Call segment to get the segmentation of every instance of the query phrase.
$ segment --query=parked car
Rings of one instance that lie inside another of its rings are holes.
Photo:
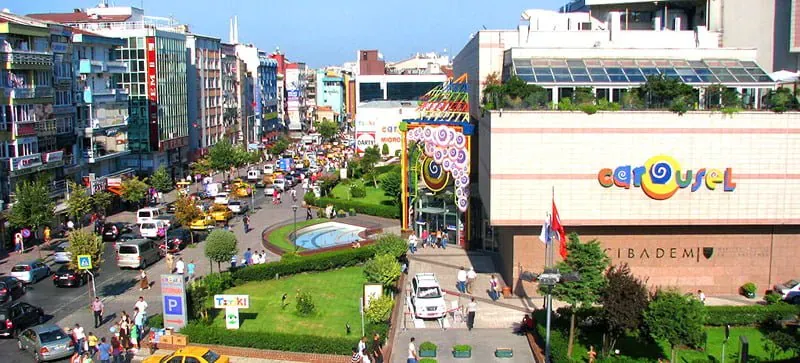
[[[172,230],[168,231],[165,239],[159,246],[161,253],[165,255],[167,251],[168,252],[174,253],[179,251],[185,248],[191,241],[191,230],[184,228],[177,228]]]
[[[249,206],[248,202],[240,200],[234,200],[229,202],[228,207],[230,211],[236,214],[241,214],[246,212],[249,211]]]
[[[152,240],[146,239],[137,239],[121,244],[117,253],[117,263],[119,268],[132,268],[136,269],[140,268],[144,268],[158,261],[161,257],[160,251]]]
[[[278,179],[276,179],[273,181],[273,185],[276,189],[277,187],[280,192],[286,191],[285,190],[288,188],[286,180],[282,178]]]
[[[780,284],[774,285],[773,291],[780,294],[783,300],[797,304],[800,304],[800,279],[793,279]]]
[[[168,229],[168,225],[163,221],[156,220],[140,224],[139,230],[142,237],[155,239],[160,237],[158,235],[158,230],[162,227],[165,231]]]
[[[165,208],[165,211],[170,214],[174,214],[176,210],[176,204],[175,202],[171,202],[167,204]],[[199,198],[202,199],[202,197]]]
[[[262,189],[266,187],[267,183],[262,179],[260,180],[255,182],[254,186],[256,187],[254,188]]]
[[[267,164],[263,166],[263,174],[268,175],[269,175],[273,174],[275,169],[274,166],[274,165]]]
[[[16,302],[0,306],[0,336],[8,337],[11,336],[17,336],[19,332],[31,326],[43,323],[45,319],[44,311],[40,308],[25,302]]]
[[[25,294],[26,289],[24,283],[20,280],[14,277],[10,276],[0,276],[0,302],[4,303],[20,297]]]
[[[32,283],[40,281],[40,280],[48,277],[51,273],[50,267],[43,263],[38,261],[27,261],[29,262],[20,263],[12,267],[11,273],[10,275],[26,283]]]
[[[143,238],[142,237],[141,235],[137,234],[130,232],[132,233],[126,233],[120,236],[117,241],[114,242],[114,245],[115,251],[118,251],[120,245],[132,240],[139,239]]]
[[[115,241],[123,234],[131,231],[131,228],[127,225],[123,223],[117,222],[111,223],[105,223],[103,226],[103,241]]]
[[[229,363],[230,361],[229,357],[218,354],[204,347],[188,346],[168,355],[152,355],[144,359],[143,363],[159,363],[163,362],[168,363],[176,362],[193,363]]]
[[[214,229],[216,226],[216,222],[210,215],[206,214],[198,219],[193,221],[190,225],[190,230],[199,230],[204,231]]]
[[[54,262],[59,263],[67,263],[71,261],[71,253],[66,250],[70,245],[68,241],[64,242],[55,245],[53,258]]]
[[[215,204],[219,204],[226,205],[229,203],[230,199],[229,198],[229,194],[226,192],[222,192],[224,193],[219,193],[215,196],[214,201]]]
[[[160,215],[153,220],[157,221],[161,221],[165,223],[167,228],[167,229],[180,227],[180,223],[178,222],[176,217],[173,215]]]
[[[67,264],[63,264],[57,271],[55,271],[52,277],[54,285],[57,287],[76,287],[84,285],[89,281],[89,274],[81,270],[77,270],[71,269]]]
[[[136,223],[139,224],[152,221],[155,218],[161,215],[161,211],[157,208],[142,208],[137,211],[137,219]]]
[[[440,318],[446,314],[446,306],[444,296],[437,279],[434,273],[419,273],[414,276],[411,285],[411,300],[414,313],[417,318]]]
[[[71,356],[74,352],[72,338],[58,326],[54,324],[42,324],[27,329],[21,332],[18,336],[18,346],[20,350],[26,351],[34,356],[34,360],[38,362],[65,358]]]
[[[267,184],[264,188],[264,193],[265,197],[270,198],[271,198],[274,193],[275,188],[274,184]]]

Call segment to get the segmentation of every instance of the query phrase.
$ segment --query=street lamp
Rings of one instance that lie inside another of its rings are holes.
[[[550,352],[550,338],[551,326],[552,304],[552,290],[555,285],[560,282],[570,282],[579,281],[580,277],[578,273],[574,272],[563,274],[556,268],[549,267],[544,269],[543,273],[538,276],[538,281],[540,285],[547,286],[547,294],[545,298],[545,302],[547,310],[545,349],[545,359],[546,363],[551,363]],[[548,243],[548,249],[552,251],[553,250],[552,243]],[[552,256],[550,256],[550,262],[552,262]]]
[[[297,242],[296,244],[297,237],[296,233],[297,231],[296,214],[298,207],[295,203],[294,205],[293,203],[292,208],[294,216],[294,225],[293,242],[295,253],[297,250]]]

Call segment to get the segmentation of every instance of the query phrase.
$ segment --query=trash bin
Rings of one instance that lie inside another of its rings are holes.
[[[502,293],[504,298],[511,298],[511,288],[507,286],[506,286],[502,288]]]

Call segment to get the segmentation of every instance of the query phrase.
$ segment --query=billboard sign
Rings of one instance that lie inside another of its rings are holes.
[[[356,132],[356,151],[360,153],[364,152],[368,148],[375,145],[375,132]]]
[[[185,284],[183,275],[173,274],[162,274],[160,278],[163,310],[163,319],[165,328],[174,328],[176,331],[183,327],[187,324],[187,317],[186,294]]]
[[[158,132],[158,101],[156,57],[157,57],[155,39],[155,37],[146,37],[146,75],[148,106],[149,140],[152,151],[157,151],[159,143]]]

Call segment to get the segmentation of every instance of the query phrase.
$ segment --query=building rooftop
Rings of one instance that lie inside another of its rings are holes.
[[[93,23],[116,22],[127,22],[131,17],[131,15],[109,15],[89,14],[81,10],[77,10],[70,13],[49,13],[29,14],[28,16],[35,19],[51,21],[59,23]]]
[[[368,108],[379,109],[386,109],[403,107],[410,108],[415,108],[419,105],[417,101],[393,101],[381,100],[372,101],[362,102],[358,104],[358,109]]]

